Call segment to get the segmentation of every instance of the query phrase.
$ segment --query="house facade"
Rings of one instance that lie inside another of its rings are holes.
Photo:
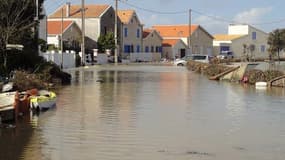
[[[157,53],[162,53],[162,43],[163,39],[162,38],[156,30],[150,29],[144,29],[143,34],[143,52],[150,53],[148,52]]]
[[[115,11],[111,5],[107,5],[103,4],[104,5],[85,5],[86,9],[85,10],[85,44],[86,48],[90,49],[94,49],[98,47],[96,43],[100,35],[105,34],[108,32],[114,32]],[[60,7],[53,13],[47,18],[50,20],[54,20],[61,21],[61,19],[73,21],[82,29],[81,12],[81,5],[72,5],[69,3],[66,4]]]
[[[52,45],[56,48],[60,48],[61,42],[62,39],[63,41],[63,43],[66,48],[79,48],[80,46],[79,41],[80,43],[81,35],[81,31],[77,24],[75,22],[71,21],[53,21],[49,20],[48,22],[47,20],[47,34],[48,32],[47,43],[48,45]],[[61,28],[62,26],[62,30]],[[62,38],[61,36],[62,34]]]
[[[267,33],[249,25],[241,24],[237,25],[233,24],[228,26],[228,34],[222,34],[214,35],[215,40],[214,38],[213,44],[214,48],[214,55],[218,55],[222,52],[230,52],[234,55],[232,56],[239,58],[245,56],[245,54],[250,56],[254,58],[264,58],[268,57],[268,51],[267,51],[269,47],[267,43],[268,35],[269,37],[268,33]]]
[[[186,54],[187,45],[180,39],[164,39],[162,43],[162,57],[168,59],[175,60],[173,59],[184,57]]]
[[[121,56],[126,56],[130,54],[131,53],[137,53],[142,52],[143,48],[143,26],[140,21],[135,11],[133,10],[119,10],[118,12],[118,16],[120,20],[119,33],[118,31],[119,35],[120,48],[119,52]]]
[[[194,54],[201,54],[212,55],[213,51],[213,36],[207,32],[204,28],[199,25],[190,25],[192,26],[186,25],[156,25],[152,27],[152,28],[156,30],[162,36],[164,40],[169,39],[181,39],[188,47],[189,48],[190,46],[190,52]],[[190,40],[190,45],[189,43]]]

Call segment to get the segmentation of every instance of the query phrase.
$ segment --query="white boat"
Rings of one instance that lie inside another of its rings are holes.
[[[267,87],[267,82],[256,82],[255,85],[257,87]]]
[[[0,93],[0,109],[3,108],[8,107],[12,107],[14,104],[15,100],[15,96],[16,92],[7,92],[3,93]]]
[[[9,83],[3,85],[2,90],[2,92],[7,92],[12,90],[13,88],[13,82],[9,82]]]
[[[34,95],[30,96],[30,106],[32,110],[40,111],[41,110],[46,110],[48,109],[56,106],[56,94],[54,92],[45,90],[40,90],[37,95]]]

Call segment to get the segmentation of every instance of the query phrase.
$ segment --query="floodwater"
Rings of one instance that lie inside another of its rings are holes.
[[[259,89],[249,86],[226,82],[209,81],[205,76],[190,72],[183,67],[130,65],[126,66],[106,66],[102,65],[85,69],[69,70],[74,77],[72,84],[57,91],[58,96],[57,107],[37,115],[24,117],[17,122],[16,127],[0,128],[0,159],[7,160],[13,159],[34,160],[230,160],[285,160],[285,89],[281,88],[265,89]]]

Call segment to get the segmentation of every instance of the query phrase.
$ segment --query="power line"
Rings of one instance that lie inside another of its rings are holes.
[[[140,7],[137,6],[129,3],[125,1],[122,1],[120,0],[120,2],[128,6],[138,9],[149,12],[159,14],[187,14],[188,12],[188,10],[181,11],[169,12],[163,12],[150,9],[148,9]]]
[[[233,24],[243,24],[260,25],[265,25],[276,24],[280,23],[285,22],[285,18],[277,20],[270,21],[266,21],[258,23],[252,23],[242,22],[231,20],[218,16],[214,16],[195,10],[191,9],[193,12],[199,15],[204,16],[216,21],[228,23]],[[178,14],[187,14],[188,10],[175,11],[167,12],[158,11],[137,6],[124,1],[119,0],[121,1],[120,2],[128,6],[145,11],[147,12],[159,14],[173,14],[171,15]]]

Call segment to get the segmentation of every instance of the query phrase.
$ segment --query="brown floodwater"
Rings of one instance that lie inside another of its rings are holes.
[[[0,128],[0,159],[7,160],[19,159],[26,160],[230,160],[285,160],[285,88],[259,89],[249,86],[226,82],[209,81],[205,76],[190,72],[182,67],[137,65],[119,66],[104,65],[87,68],[81,68],[74,70],[69,70],[73,77],[72,84],[57,91],[58,98],[56,108],[49,110],[38,115],[26,116],[18,120],[16,127]]]

